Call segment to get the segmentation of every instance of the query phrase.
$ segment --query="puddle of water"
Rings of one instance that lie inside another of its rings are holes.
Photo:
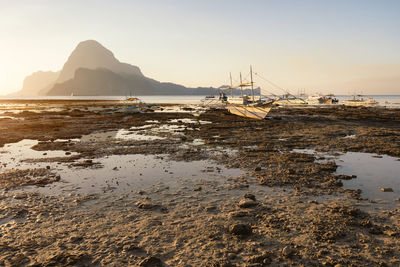
[[[139,141],[154,140],[162,140],[166,138],[162,137],[149,135],[140,134],[127,130],[123,129],[119,129],[121,130],[118,130],[115,136],[116,139],[131,140]]]
[[[242,174],[242,170],[238,169],[228,169],[223,166],[210,161],[194,161],[190,162],[180,161],[172,161],[166,160],[167,155],[143,155],[139,154],[129,155],[114,155],[92,160],[94,163],[98,163],[97,167],[91,168],[72,167],[67,163],[52,162],[40,163],[27,162],[22,160],[29,159],[42,158],[65,157],[65,151],[36,151],[31,148],[39,142],[35,140],[23,140],[17,143],[6,144],[0,151],[0,161],[8,164],[0,167],[2,171],[10,169],[26,169],[43,168],[49,165],[51,170],[61,177],[61,181],[42,187],[36,187],[34,186],[26,187],[22,190],[15,190],[15,192],[24,191],[31,191],[54,195],[63,194],[67,194],[71,192],[84,194],[108,192],[119,193],[139,190],[159,185],[160,183],[170,187],[176,188],[180,187],[184,184],[190,186],[195,184],[198,179],[205,180],[219,181],[221,177],[234,177]],[[109,138],[110,132],[104,132],[95,137],[105,138]],[[200,145],[203,141],[198,139],[193,142]],[[94,138],[95,134],[87,139]],[[71,153],[71,155],[77,155],[77,153]]]
[[[174,123],[180,123],[197,124],[210,124],[213,122],[207,121],[193,119],[185,118],[183,119],[173,119],[169,120],[169,122]]]
[[[24,120],[24,118],[20,118],[9,116],[0,116],[0,119],[4,119],[19,120]]]
[[[198,121],[194,119],[184,118],[180,119],[173,119],[169,120],[169,122],[174,123],[198,123]]]
[[[100,142],[109,141],[112,139],[114,139],[118,132],[119,131],[108,131],[104,132],[97,132],[85,135],[83,135],[80,139],[81,142],[95,142],[93,141]]]
[[[160,140],[165,139],[165,138],[157,136],[142,134],[139,133],[131,130],[121,129],[119,130],[113,131],[99,132],[86,135],[83,135],[80,140],[82,142],[101,142],[110,141],[114,139],[130,140],[137,141],[156,140]]]
[[[116,130],[112,131],[101,132],[97,132],[82,136],[80,140],[82,142],[102,142],[109,141],[113,139],[118,139],[138,141],[155,140],[162,140],[166,137],[157,136],[157,134],[164,133],[171,133],[174,135],[184,135],[183,131],[188,130],[195,130],[192,128],[184,125],[168,124],[147,124],[147,125],[131,127],[129,130],[125,129]]]
[[[152,128],[150,132],[159,133],[171,133],[175,135],[182,135],[184,134],[183,131],[188,130],[193,130],[193,128],[188,127],[184,125],[165,124],[163,124],[153,128]]]
[[[346,139],[352,139],[356,138],[356,135],[352,134],[354,135],[347,135],[342,138]]]
[[[171,112],[176,113],[187,113],[197,116],[206,111],[207,109],[206,107],[194,106],[191,105],[187,106],[178,105],[176,106],[170,106],[164,107],[160,109],[155,110],[156,114],[157,112],[162,113],[167,113]]]
[[[366,153],[347,152],[339,157],[337,163],[339,165],[336,174],[356,175],[357,178],[343,181],[344,187],[354,189],[361,189],[364,196],[374,200],[381,199],[392,203],[395,199],[400,197],[400,163],[396,158],[384,155],[380,158],[376,154]],[[394,192],[382,192],[380,188],[392,188]]]
[[[195,146],[204,145],[205,144],[204,140],[200,139],[194,139],[192,143],[191,144]]]
[[[312,154],[317,158],[322,156],[322,160],[316,160],[319,162],[335,161],[338,166],[335,174],[340,175],[355,175],[358,177],[350,180],[342,180],[344,188],[355,189],[362,189],[362,196],[380,203],[396,204],[396,200],[400,198],[400,161],[396,158],[385,155],[379,155],[371,153],[352,152],[340,153],[336,152],[328,153],[317,152],[311,149],[295,149],[293,152]],[[394,192],[383,192],[380,188],[392,188]]]
[[[56,191],[67,192],[69,189],[79,193],[97,193],[103,191],[112,191],[116,193],[121,193],[148,188],[161,183],[172,188],[179,188],[183,183],[192,182],[197,178],[214,180],[222,176],[238,176],[243,172],[239,169],[228,169],[214,163],[207,161],[196,161],[188,162],[166,161],[163,157],[150,155],[114,155],[98,160],[105,167],[100,169],[78,169],[73,172],[66,170],[58,173],[63,181],[69,182],[66,184],[57,183],[47,189],[46,193],[53,193]],[[213,172],[209,172],[210,168]]]
[[[148,125],[138,126],[134,126],[129,129],[133,130],[140,130],[147,129],[157,126],[154,124],[146,124]]]
[[[78,142],[81,140],[78,138],[73,138],[71,139],[57,139],[53,141],[55,142]]]
[[[38,144],[37,140],[25,139],[19,142],[6,144],[0,149],[0,161],[2,164],[0,168],[13,169],[13,168],[24,169],[30,168],[33,166],[30,164],[21,162],[19,161],[30,159],[47,158],[62,157],[66,157],[66,151],[59,151],[55,150],[47,151],[37,151],[30,148]],[[70,156],[74,156],[79,154],[75,152],[71,152]],[[45,164],[41,164],[41,167],[45,167]]]

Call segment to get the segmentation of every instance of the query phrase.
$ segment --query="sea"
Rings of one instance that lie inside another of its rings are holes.
[[[163,103],[168,104],[199,104],[205,99],[204,95],[148,95],[144,96],[134,96],[138,98],[143,102],[159,104]],[[89,100],[125,100],[127,96],[33,96],[35,97],[29,96],[31,97],[0,97],[0,100]],[[379,106],[390,108],[400,108],[400,95],[363,95],[362,98],[372,98],[377,101]],[[339,100],[339,104],[343,103],[343,101],[348,100],[353,98],[353,96],[345,95],[336,95],[335,97]],[[218,94],[214,97],[218,98]],[[270,96],[272,98],[274,97]]]

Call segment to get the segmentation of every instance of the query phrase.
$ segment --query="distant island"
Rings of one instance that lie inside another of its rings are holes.
[[[220,89],[210,87],[188,88],[184,86],[172,83],[160,82],[143,75],[139,67],[127,63],[123,63],[116,59],[113,53],[98,42],[94,40],[87,40],[78,44],[71,54],[61,70],[57,72],[48,72],[38,71],[25,78],[22,89],[11,96],[109,96],[138,95],[214,95],[219,93]],[[240,94],[239,90],[235,90],[235,94]]]

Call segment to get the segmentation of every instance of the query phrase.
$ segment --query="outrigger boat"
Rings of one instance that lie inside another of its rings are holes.
[[[305,99],[308,105],[325,105],[336,104],[338,103],[338,99],[335,98],[333,94],[324,95],[318,94],[314,94]]]
[[[304,100],[295,96],[290,94],[291,93],[287,93],[280,97],[273,102],[273,104],[281,106],[294,106],[307,105],[307,102]]]
[[[240,75],[240,83],[239,87],[241,88],[241,97],[234,97],[233,89],[237,88],[232,86],[232,76],[230,76],[231,82],[231,86],[223,90],[231,90],[231,97],[226,98],[226,109],[231,113],[239,116],[251,118],[256,119],[264,119],[270,111],[272,107],[268,107],[262,103],[261,98],[261,90],[259,97],[254,96],[254,86],[252,68],[250,65],[250,75],[251,79],[250,83],[243,83],[241,72]],[[247,96],[243,94],[243,88],[248,86],[252,87],[251,88],[252,96]]]
[[[249,106],[248,106],[231,105],[226,107],[229,112],[236,115],[250,118],[259,119],[265,119],[265,118],[270,111],[271,107],[250,106]]]
[[[354,95],[352,99],[344,101],[344,105],[351,106],[364,106],[369,107],[378,105],[378,102],[372,98],[363,99],[362,95]]]

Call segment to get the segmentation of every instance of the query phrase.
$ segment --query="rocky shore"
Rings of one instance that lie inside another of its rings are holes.
[[[267,120],[259,121],[235,116],[222,109],[206,109],[195,106],[162,106],[154,111],[143,113],[129,113],[124,105],[112,102],[85,102],[39,101],[35,103],[3,101],[0,110],[0,265],[5,266],[287,266],[400,266],[400,203],[398,199],[389,205],[376,204],[359,190],[343,187],[343,181],[357,177],[337,173],[338,163],[330,158],[337,153],[363,152],[400,158],[400,109],[350,107],[296,108],[273,108]],[[400,189],[393,185],[391,194],[398,195]],[[304,151],[322,152],[322,156]]]

